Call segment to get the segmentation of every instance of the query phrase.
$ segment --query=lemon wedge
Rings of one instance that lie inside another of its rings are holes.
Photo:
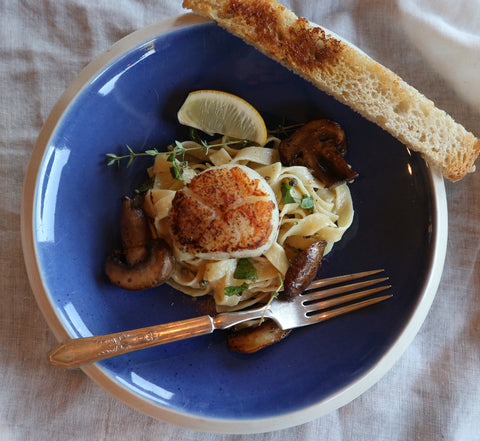
[[[215,90],[199,90],[190,93],[187,97],[177,114],[178,120],[181,124],[198,129],[209,134],[219,134],[239,139],[244,139],[263,146],[267,139],[267,131],[264,120],[256,109],[245,100],[233,94]]]

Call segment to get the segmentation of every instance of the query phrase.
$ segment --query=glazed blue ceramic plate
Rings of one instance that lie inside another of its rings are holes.
[[[415,336],[433,300],[442,270],[446,246],[447,214],[443,180],[438,172],[428,168],[422,158],[411,152],[385,132],[214,24],[188,14],[133,33],[90,64],[66,91],[53,110],[38,139],[26,177],[22,226],[25,258],[32,287],[43,314],[59,340],[117,332],[200,315],[197,302],[167,286],[143,292],[126,292],[109,284],[102,271],[105,257],[117,242],[120,198],[142,184],[151,160],[136,160],[130,168],[106,167],[105,153],[124,153],[127,145],[138,151],[151,147],[161,148],[188,134],[177,122],[176,113],[189,92],[198,89],[218,89],[239,95],[256,107],[270,125],[286,120],[298,123],[327,116],[342,124],[350,143],[348,161],[361,176],[351,185],[356,220],[324,262],[319,275],[324,277],[383,267],[391,280],[393,297],[388,301],[326,323],[296,330],[282,342],[252,355],[242,355],[228,351],[223,332],[123,355],[88,366],[83,370],[109,392],[143,413],[188,428],[213,432],[248,433],[274,430],[306,422],[344,405],[373,385],[395,362]]]

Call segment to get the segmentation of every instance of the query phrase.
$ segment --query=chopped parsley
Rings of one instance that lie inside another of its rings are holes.
[[[257,271],[250,259],[246,258],[240,258],[237,263],[237,265],[233,277],[236,279],[245,279],[254,280],[258,279]]]
[[[241,293],[249,288],[249,286],[246,282],[241,285],[237,285],[225,287],[224,294],[229,297],[235,295],[241,294]]]
[[[285,204],[292,203],[297,203],[303,208],[312,212],[314,207],[314,202],[312,196],[304,195],[303,194],[302,199],[295,198],[291,192],[293,185],[289,182],[284,182],[281,187],[282,197],[283,195],[283,200]]]

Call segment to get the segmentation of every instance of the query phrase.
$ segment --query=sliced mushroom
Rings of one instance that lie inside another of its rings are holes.
[[[241,353],[252,353],[278,342],[290,334],[291,330],[282,330],[273,320],[265,320],[262,324],[244,328],[239,330],[230,332],[227,336],[227,345],[230,350]]]
[[[175,265],[175,261],[171,250],[167,243],[161,239],[153,239],[146,245],[146,258],[142,261],[136,263],[132,265],[125,261],[121,253],[115,252],[108,256],[105,263],[105,271],[111,282],[116,285],[124,289],[131,290],[142,290],[155,287],[167,281],[173,271]]]
[[[326,245],[326,241],[318,241],[299,253],[292,262],[287,271],[284,282],[284,290],[281,295],[284,300],[291,299],[299,294],[307,288],[315,277],[320,265]],[[229,349],[236,352],[245,353],[252,353],[278,342],[290,334],[291,330],[283,330],[272,320],[266,320],[260,325],[254,325],[238,330],[230,331],[227,335],[227,344]]]
[[[112,283],[124,289],[131,290],[140,290],[152,288],[165,282],[173,272],[175,265],[175,260],[172,251],[166,242],[160,239],[152,239],[147,219],[141,205],[144,200],[139,198],[131,199],[125,196],[122,201],[120,225],[122,244],[122,251],[116,250],[105,260],[105,272]]]
[[[318,241],[303,250],[294,258],[287,271],[284,281],[284,289],[283,296],[287,299],[291,299],[295,297],[305,290],[308,287],[315,277],[319,268],[324,252],[327,243],[324,241]]]
[[[132,199],[126,196],[123,196],[120,215],[120,230],[122,245],[122,249],[124,253],[126,262],[132,265],[142,261],[147,257],[147,252],[146,245],[151,239],[151,235],[147,218],[142,207],[144,201],[142,196],[137,196]]]
[[[280,158],[283,165],[290,166],[299,165],[307,167],[311,170],[313,175],[323,182],[328,188],[338,184],[346,181],[350,181],[357,177],[358,173],[352,170],[343,157],[347,150],[348,146],[345,134],[340,125],[333,121],[326,119],[321,119],[312,121],[306,124],[280,143],[279,150]]]

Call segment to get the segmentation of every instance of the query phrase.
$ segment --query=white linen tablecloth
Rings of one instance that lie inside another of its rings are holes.
[[[237,440],[305,441],[374,440],[396,441],[415,440],[480,440],[480,173],[472,174],[456,184],[446,182],[449,211],[449,237],[445,268],[438,292],[428,317],[414,341],[394,367],[373,387],[354,401],[340,409],[309,423],[286,430],[254,435],[222,435],[196,432],[176,427],[141,414],[111,397],[80,371],[64,371],[46,364],[45,354],[56,342],[37,307],[24,269],[19,228],[23,179],[36,138],[51,109],[64,90],[86,64],[123,36],[152,23],[184,12],[178,0],[0,0],[0,296],[0,441],[161,440]],[[334,0],[283,0],[296,13],[324,26],[351,41],[420,90],[473,132],[480,136],[480,2],[476,0]]]

